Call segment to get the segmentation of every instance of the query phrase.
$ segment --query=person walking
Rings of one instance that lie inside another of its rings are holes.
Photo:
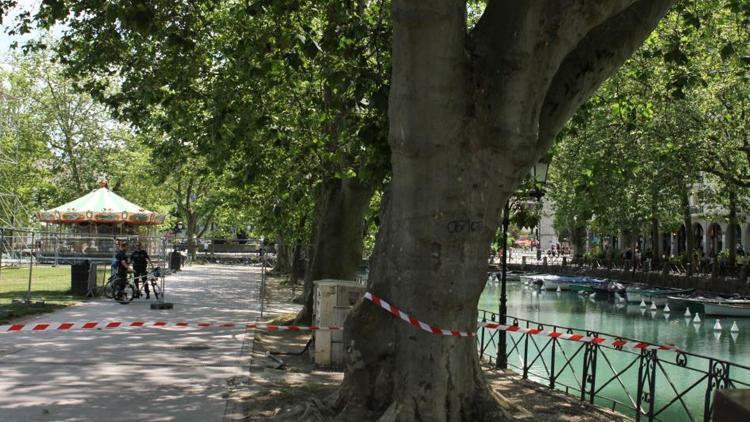
[[[151,264],[150,258],[147,252],[143,247],[143,243],[139,241],[136,248],[131,255],[131,260],[133,264],[134,274],[134,278],[136,289],[136,297],[140,297],[140,290],[139,283],[142,282],[145,288],[146,299],[150,299],[150,294],[147,276],[147,264]]]

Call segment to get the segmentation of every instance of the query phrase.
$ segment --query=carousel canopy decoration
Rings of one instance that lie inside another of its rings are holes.
[[[165,215],[146,210],[119,196],[105,187],[107,182],[99,181],[99,188],[73,201],[49,210],[40,211],[37,216],[41,222],[64,224],[69,223],[98,223],[144,225],[155,225],[163,223]]]

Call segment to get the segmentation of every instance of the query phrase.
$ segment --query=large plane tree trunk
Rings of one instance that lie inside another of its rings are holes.
[[[330,278],[335,279],[354,280],[362,260],[364,218],[374,189],[354,179],[331,181],[321,188],[316,205],[316,229],[304,280],[303,307],[296,319],[296,323],[307,324],[312,322],[314,280]]]
[[[672,2],[667,0],[490,2],[475,29],[467,32],[464,0],[392,1],[393,32],[392,74],[389,110],[392,179],[381,209],[381,225],[371,266],[368,290],[421,320],[448,329],[471,331],[477,327],[477,304],[486,279],[486,259],[490,242],[499,222],[501,208],[530,166],[542,155],[571,114],[640,44]],[[507,417],[492,398],[483,379],[473,338],[438,336],[420,330],[392,316],[369,301],[361,301],[348,316],[344,338],[348,353],[345,380],[334,407],[339,420],[423,421],[473,421],[498,420]]]

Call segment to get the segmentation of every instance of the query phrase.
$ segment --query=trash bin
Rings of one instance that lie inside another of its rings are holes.
[[[90,264],[88,260],[80,262],[76,262],[71,265],[71,291],[73,295],[81,296],[85,296],[88,290],[89,276],[89,270]]]
[[[179,271],[181,267],[182,259],[181,253],[177,251],[173,251],[170,255],[170,262],[169,267],[171,271]]]

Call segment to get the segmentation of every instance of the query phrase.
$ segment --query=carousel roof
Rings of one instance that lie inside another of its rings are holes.
[[[79,223],[86,222],[109,223],[142,224],[161,224],[164,220],[164,215],[147,210],[125,199],[106,188],[101,182],[99,188],[70,202],[51,209],[39,212],[39,221],[53,223]]]

